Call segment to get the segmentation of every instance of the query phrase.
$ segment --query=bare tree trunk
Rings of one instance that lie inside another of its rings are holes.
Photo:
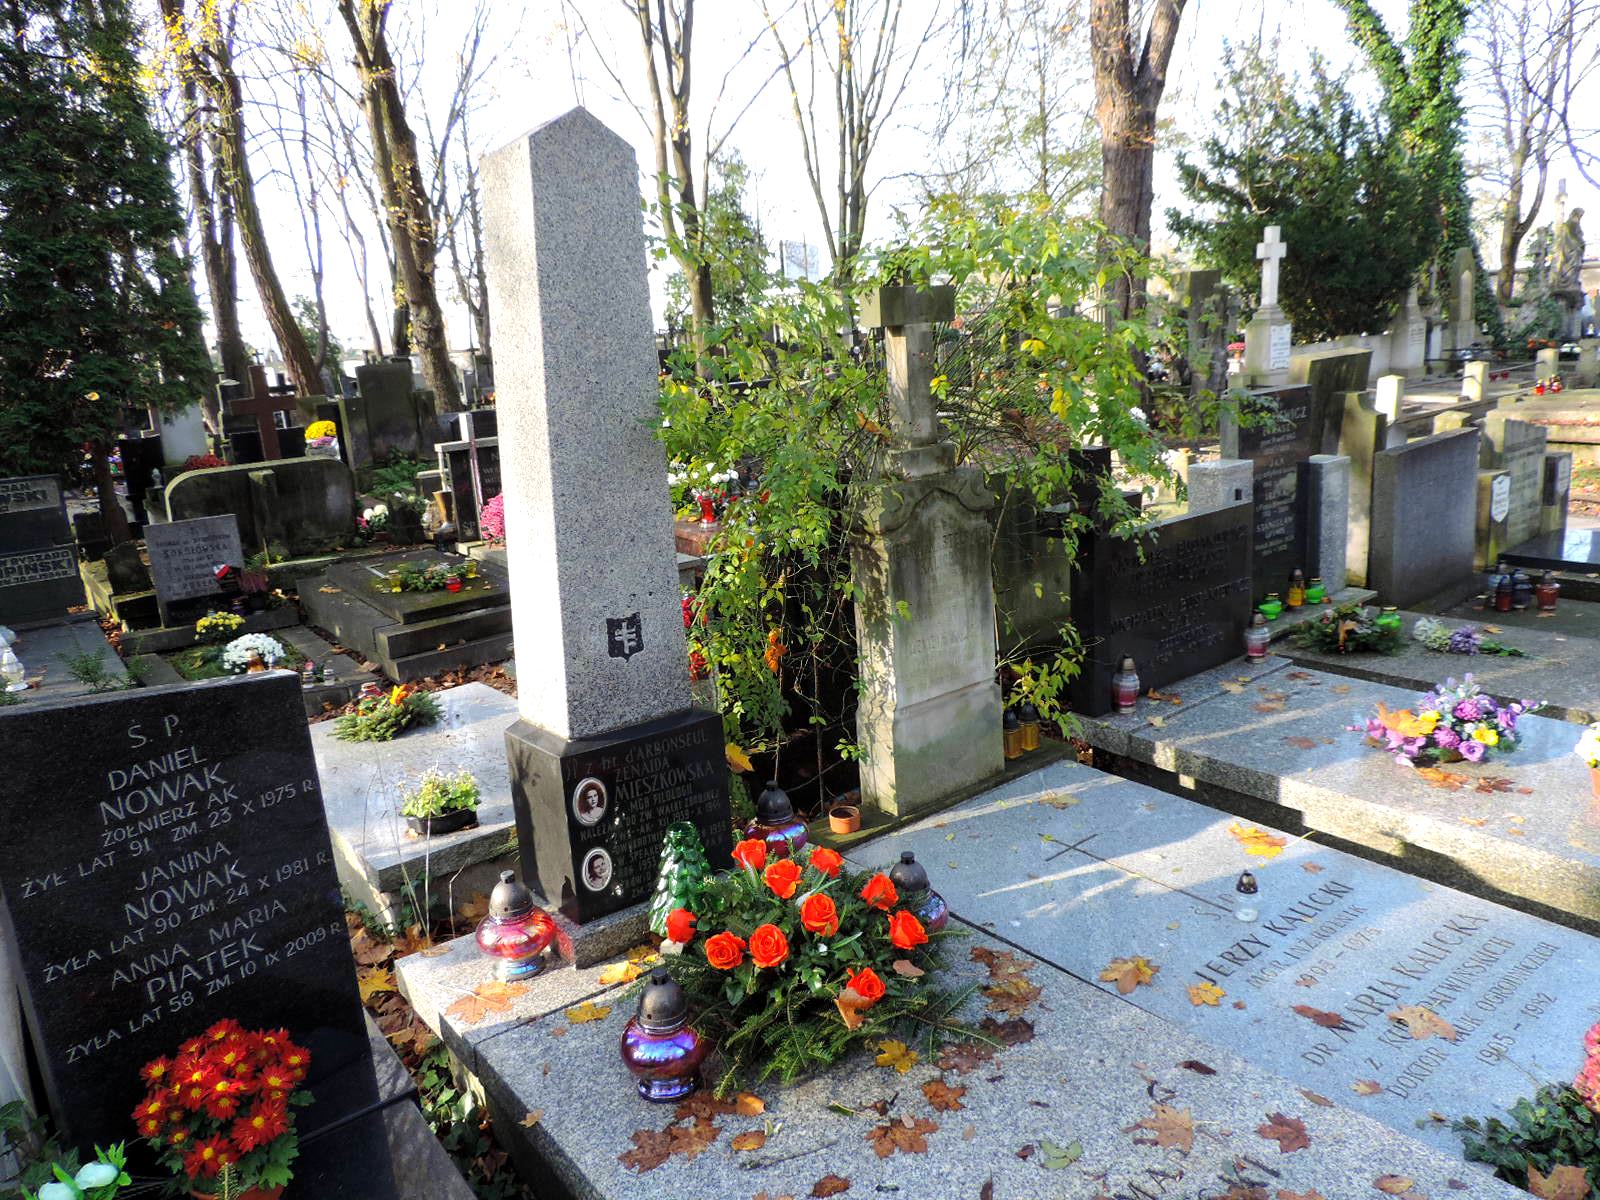
[[[1129,0],[1091,0],[1090,33],[1096,95],[1096,115],[1101,134],[1103,176],[1100,215],[1107,232],[1143,252],[1148,250],[1152,201],[1156,114],[1166,81],[1166,74],[1186,0],[1155,0],[1149,30],[1135,59],[1136,31],[1130,27]],[[1119,271],[1105,300],[1107,321],[1126,318],[1144,305],[1142,281]]]
[[[417,155],[416,140],[408,122],[384,28],[389,7],[385,4],[361,4],[357,13],[357,0],[338,0],[338,7],[352,38],[381,188],[410,319],[410,330],[421,356],[423,376],[444,411],[458,411],[461,407],[460,387],[450,357],[444,321],[435,286],[436,229]]]
[[[89,443],[90,460],[100,511],[107,536],[114,545],[131,541],[133,536],[130,524],[117,494],[110,466],[110,448],[103,441],[95,440]]]

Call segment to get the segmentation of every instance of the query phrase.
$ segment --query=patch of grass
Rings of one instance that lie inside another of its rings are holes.
[[[185,680],[198,681],[225,677],[231,674],[222,667],[220,660],[224,645],[199,645],[163,656]],[[285,659],[278,666],[299,671],[305,656],[295,647],[286,641],[281,643],[285,651]]]

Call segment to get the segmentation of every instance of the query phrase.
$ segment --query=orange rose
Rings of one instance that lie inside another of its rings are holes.
[[[771,924],[763,924],[752,932],[749,942],[751,957],[756,966],[763,969],[775,966],[783,962],[788,957],[789,947],[787,939],[779,928]]]
[[[882,980],[869,966],[850,976],[846,986],[870,1004],[875,1003],[885,995],[886,988]]]
[[[898,948],[909,951],[928,942],[928,938],[922,923],[909,911],[902,910],[891,915],[889,919],[890,941]]]
[[[879,871],[870,878],[860,893],[861,899],[870,906],[887,912],[898,902],[899,898],[897,890],[887,875]]]
[[[688,909],[678,908],[669,913],[665,923],[666,935],[670,941],[680,944],[688,944],[695,935],[697,919]]]
[[[831,878],[838,878],[843,862],[842,856],[830,849],[823,847],[812,848],[809,858],[809,865]]]
[[[740,965],[743,960],[743,953],[746,943],[731,932],[724,931],[707,939],[704,947],[708,964],[717,970],[730,970]]]
[[[806,930],[824,937],[831,937],[838,931],[839,921],[835,902],[825,894],[817,893],[806,898],[800,906],[801,923]]]
[[[758,872],[765,866],[767,858],[767,847],[763,839],[751,838],[740,841],[733,849],[732,856],[736,862]]]
[[[766,868],[763,878],[768,887],[781,899],[789,899],[794,895],[802,873],[801,868],[791,859],[780,859]]]

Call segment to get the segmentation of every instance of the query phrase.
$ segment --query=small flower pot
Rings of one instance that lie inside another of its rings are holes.
[[[860,829],[861,819],[860,808],[854,805],[838,804],[829,809],[828,817],[830,830],[836,834],[848,834],[856,832]]]
[[[437,835],[454,832],[475,826],[478,820],[476,809],[460,809],[455,811],[431,817],[405,817],[406,823],[411,830],[421,836]]]

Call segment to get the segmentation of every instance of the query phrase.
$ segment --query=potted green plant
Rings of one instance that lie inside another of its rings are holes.
[[[444,834],[476,825],[480,793],[479,785],[471,773],[463,769],[451,775],[433,768],[423,775],[417,789],[404,797],[401,812],[411,830],[420,835]]]

